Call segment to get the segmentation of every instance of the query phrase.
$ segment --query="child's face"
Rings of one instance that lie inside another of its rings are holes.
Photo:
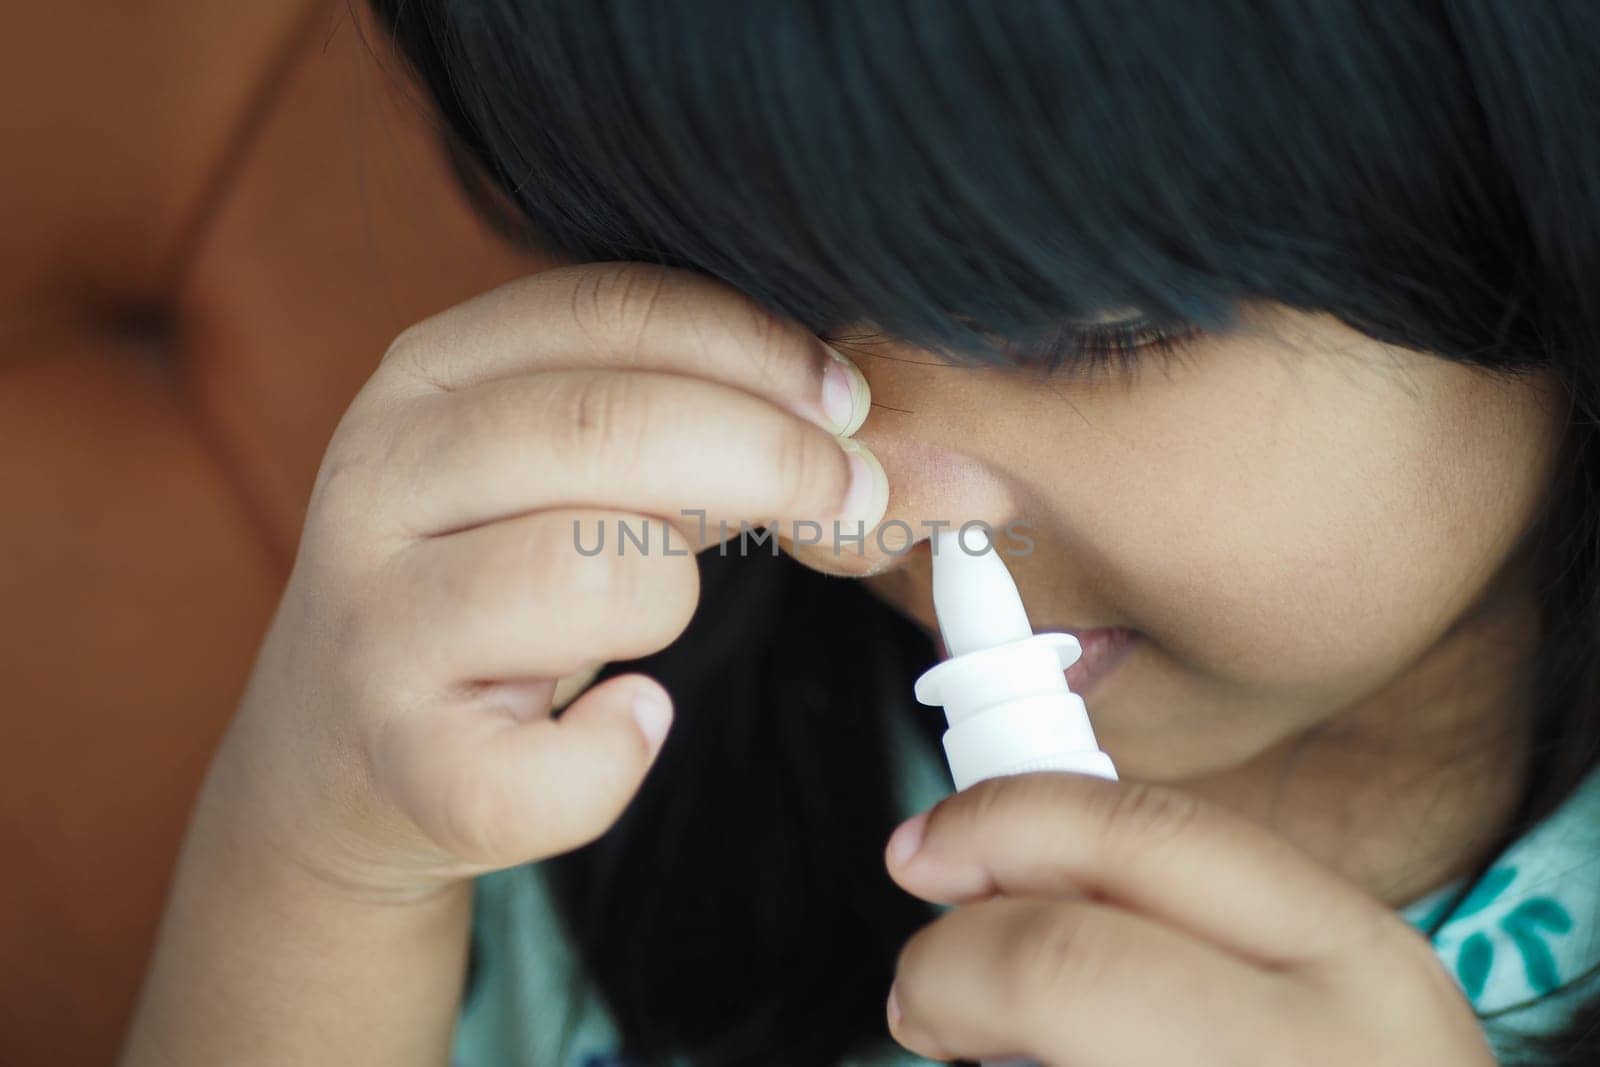
[[[826,570],[864,575],[869,588],[934,633],[926,520],[1026,521],[1033,553],[1005,555],[1037,629],[1125,626],[1141,634],[1137,647],[1086,695],[1098,736],[1126,777],[1174,781],[1220,772],[1339,716],[1410,716],[1419,728],[1431,678],[1454,679],[1500,707],[1509,703],[1504,681],[1535,638],[1530,583],[1511,551],[1528,529],[1552,468],[1563,407],[1549,378],[1510,386],[1458,364],[1379,344],[1330,318],[1264,307],[1252,313],[1243,335],[1193,338],[1164,372],[1159,354],[1124,381],[958,368],[902,345],[841,346],[867,374],[875,406],[859,436],[881,459],[892,487],[887,519],[906,521],[924,543],[896,558],[878,553],[869,535],[865,558],[801,549],[799,558]],[[1519,642],[1497,666],[1491,650]]]

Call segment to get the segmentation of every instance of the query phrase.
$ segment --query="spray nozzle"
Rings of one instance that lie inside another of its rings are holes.
[[[974,526],[964,534],[959,530],[938,529],[932,537],[933,565],[933,599],[942,637],[949,656],[954,657],[1028,637],[1033,632],[1013,578],[993,546],[986,529]]]

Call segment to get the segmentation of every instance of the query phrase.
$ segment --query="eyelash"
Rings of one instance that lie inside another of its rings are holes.
[[[1162,326],[1149,319],[1130,322],[1061,329],[1042,342],[1011,348],[1021,364],[1042,369],[1047,374],[1074,377],[1091,377],[1107,373],[1116,376],[1127,375],[1153,358],[1167,366],[1202,330],[1186,325]]]

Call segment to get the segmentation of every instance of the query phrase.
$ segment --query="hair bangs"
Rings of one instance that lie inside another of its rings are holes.
[[[1271,5],[1187,5],[910,3],[762,5],[499,3],[492,17],[438,17],[434,6],[398,9],[397,32],[435,34],[434,49],[450,58],[454,102],[475,135],[469,147],[543,247],[575,261],[642,260],[707,272],[820,334],[868,322],[887,335],[951,356],[997,357],[992,338],[1025,336],[1122,308],[1214,329],[1226,323],[1234,302],[1254,297],[1321,309],[1349,288],[1350,274],[1369,259],[1360,246],[1427,231],[1381,161],[1417,139],[1402,98],[1413,89],[1384,56],[1318,46],[1320,20],[1274,19]],[[1336,90],[1339,80],[1359,81],[1366,107],[1355,117]],[[1279,70],[1231,61],[1235,53],[1278,56]],[[1395,99],[1371,101],[1375,87],[1392,87]]]

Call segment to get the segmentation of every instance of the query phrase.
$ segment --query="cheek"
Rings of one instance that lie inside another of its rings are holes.
[[[1097,506],[1098,541],[1111,555],[1108,565],[1122,578],[1119,595],[1132,624],[1190,668],[1246,685],[1330,695],[1330,685],[1352,695],[1384,682],[1435,642],[1478,596],[1531,521],[1554,446],[1542,415],[1529,399],[1445,363],[1420,375],[1418,396],[1370,388],[1347,393],[1314,384],[1266,397],[1242,414],[1237,405],[1194,406],[1183,420],[1157,420],[1145,425],[1184,427],[1183,433],[1146,432],[1139,446],[1108,462]]]

